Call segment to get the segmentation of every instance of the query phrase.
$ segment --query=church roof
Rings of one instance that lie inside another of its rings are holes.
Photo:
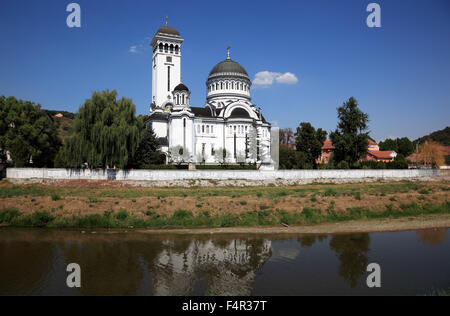
[[[182,83],[178,84],[174,89],[174,91],[189,91],[189,89]]]
[[[212,113],[210,109],[211,108],[203,107],[190,107],[191,111],[196,115],[194,116],[201,117],[213,117]]]
[[[230,73],[235,73],[243,75],[247,77],[248,79],[248,74],[244,68],[238,63],[228,58],[223,61],[218,63],[211,71],[209,75],[209,77],[213,76],[214,75]]]
[[[163,25],[165,26],[162,26],[158,29],[157,34],[167,34],[176,36],[180,36],[180,32],[176,29],[167,25]]]
[[[150,115],[149,120],[168,120],[169,114],[170,113],[164,112],[155,112]]]

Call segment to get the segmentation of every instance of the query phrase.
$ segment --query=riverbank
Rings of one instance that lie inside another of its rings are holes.
[[[340,223],[359,220],[373,220],[417,217],[422,219],[424,215],[450,214],[450,203],[448,199],[450,188],[448,181],[420,182],[400,182],[345,184],[323,184],[276,187],[235,187],[147,188],[128,186],[93,185],[93,183],[39,184],[16,185],[3,180],[0,184],[0,225],[6,226],[23,227],[84,228],[207,228],[240,227],[278,227],[283,229],[287,226],[299,226],[329,223]],[[405,229],[421,228],[413,226]]]

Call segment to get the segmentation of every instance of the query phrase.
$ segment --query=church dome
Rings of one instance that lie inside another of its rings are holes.
[[[182,83],[178,84],[174,89],[174,91],[189,91],[189,89]]]
[[[226,75],[231,73],[238,74],[242,75],[248,78],[249,78],[248,74],[244,68],[238,63],[234,61],[229,58],[227,58],[227,59],[223,61],[218,63],[211,71],[209,75],[209,77],[222,74]]]
[[[158,29],[157,34],[167,34],[176,36],[180,36],[180,34],[178,30],[174,28],[167,25],[163,25],[165,26],[162,26]]]

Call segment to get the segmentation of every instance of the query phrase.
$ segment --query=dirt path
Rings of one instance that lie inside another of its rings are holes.
[[[330,223],[302,226],[280,227],[242,227],[220,228],[184,229],[150,229],[146,230],[138,229],[133,231],[148,234],[189,234],[193,235],[200,234],[237,234],[241,233],[252,234],[331,234],[348,233],[371,232],[384,232],[429,229],[436,228],[450,228],[450,214],[443,215],[430,215],[419,217],[412,217],[397,219],[367,220],[353,221],[334,223]]]

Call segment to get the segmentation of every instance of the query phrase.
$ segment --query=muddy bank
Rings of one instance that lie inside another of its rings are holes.
[[[145,230],[139,229],[132,231],[147,234],[179,234],[183,235],[188,234],[192,235],[211,234],[239,234],[243,233],[248,234],[333,234],[356,233],[387,232],[441,228],[450,228],[450,214],[443,214],[441,215],[429,215],[418,217],[412,217],[397,219],[363,220],[334,223],[326,223],[313,225],[282,227],[241,227],[219,228],[180,229],[149,229]]]

